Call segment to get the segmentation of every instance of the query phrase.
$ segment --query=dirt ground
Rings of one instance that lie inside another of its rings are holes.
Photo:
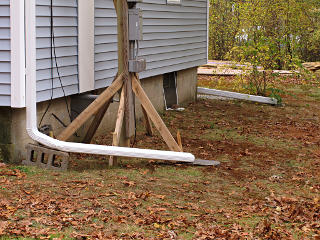
[[[320,239],[320,127],[319,123],[320,111],[320,88],[316,85],[306,84],[296,79],[288,79],[280,84],[285,91],[283,98],[283,106],[272,106],[238,101],[200,100],[187,106],[184,112],[165,112],[162,116],[174,135],[180,130],[184,151],[193,153],[198,158],[221,161],[220,167],[199,167],[138,159],[125,159],[116,167],[107,169],[107,159],[103,157],[80,155],[74,155],[68,172],[53,172],[30,167],[18,166],[1,166],[0,171],[0,239],[198,239]],[[159,136],[145,137],[143,125],[139,123],[135,147],[167,149]],[[232,89],[232,79],[199,77],[199,85]],[[96,139],[96,143],[107,143],[110,139],[110,133],[103,138]]]

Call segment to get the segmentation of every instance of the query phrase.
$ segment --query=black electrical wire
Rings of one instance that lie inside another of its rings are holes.
[[[56,48],[55,41],[54,27],[53,18],[53,0],[51,0],[50,3],[50,49],[51,69],[51,95],[49,103],[44,113],[41,118],[40,122],[39,123],[39,129],[41,125],[43,120],[49,109],[52,104],[54,87],[54,76],[53,71],[54,65],[53,61],[55,61],[55,65],[57,73],[61,88],[63,92],[64,98],[66,105],[67,111],[70,119],[70,123],[72,120],[71,111],[70,111],[67,99],[63,85],[61,77],[57,60]]]
[[[53,34],[53,39],[52,37],[53,47],[54,57],[56,69],[58,76],[59,81],[61,86],[61,88],[63,92],[64,98],[66,105],[67,110],[70,120],[70,122],[72,122],[72,118],[70,109],[69,108],[68,102],[65,91],[63,85],[57,61],[56,51],[55,40],[54,31]]]
[[[49,102],[45,111],[42,116],[40,121],[39,124],[38,128],[40,129],[42,122],[49,109],[52,104],[53,96],[54,82],[53,65],[53,40],[52,42],[53,36],[53,0],[51,0],[50,17],[50,61],[51,65],[50,69],[51,77],[51,94]]]

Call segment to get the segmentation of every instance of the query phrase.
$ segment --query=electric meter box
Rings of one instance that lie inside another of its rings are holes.
[[[128,68],[129,72],[133,72],[138,73],[144,71],[145,71],[146,67],[146,60],[143,58],[137,58],[139,59],[129,60]]]
[[[128,36],[130,41],[143,40],[143,25],[142,10],[140,9],[129,9],[128,13],[129,31]]]

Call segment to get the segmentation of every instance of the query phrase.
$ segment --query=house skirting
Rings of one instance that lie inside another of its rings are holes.
[[[25,109],[15,109],[7,107],[0,107],[0,161],[19,163],[25,158],[26,154],[25,145],[32,142],[26,131],[26,120]],[[197,68],[191,68],[177,72],[177,89],[179,104],[183,106],[185,104],[196,100],[197,78]],[[65,101],[63,98],[59,98],[52,101],[49,111],[46,114],[42,122],[42,125],[46,124],[52,126],[53,132],[56,137],[64,128],[62,125],[52,114],[53,113],[64,123],[69,124],[70,120],[68,115]],[[141,80],[142,85],[154,106],[160,112],[164,111],[165,107],[163,93],[163,75],[158,75],[158,76],[147,78]],[[110,106],[95,136],[102,135],[111,133],[114,129],[119,103],[115,102],[110,104]],[[75,141],[81,141],[81,139],[85,134],[90,124],[90,120],[80,128],[77,132],[78,137],[74,136],[72,140]],[[39,122],[48,105],[48,102],[43,102],[38,104],[38,120]],[[138,119],[142,117],[142,113],[140,105],[137,99],[136,104],[136,116]],[[67,97],[69,106],[70,104],[70,99],[73,97]]]

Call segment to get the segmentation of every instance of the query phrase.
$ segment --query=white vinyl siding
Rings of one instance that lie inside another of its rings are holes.
[[[177,71],[205,64],[207,60],[207,0],[183,0],[180,5],[167,5],[167,0],[145,0],[137,6],[143,10],[143,35],[144,41],[140,41],[140,48],[139,55],[145,57],[147,61],[147,71],[140,73],[140,78],[145,78],[174,71]],[[100,88],[110,85],[117,71],[117,23],[116,14],[112,0],[95,0],[95,88]]]
[[[54,0],[53,3],[54,28],[56,51],[58,67],[64,90],[67,95],[77,94],[79,92],[78,75],[78,17],[77,0]],[[50,99],[51,95],[52,82],[51,82],[50,37],[50,0],[37,0],[36,15],[37,33],[37,101],[42,101]],[[53,98],[63,97],[63,93],[55,66],[55,61],[54,63]]]
[[[117,23],[116,12],[114,8],[113,0],[95,0],[95,87],[96,89],[105,87],[110,85],[114,77],[117,72],[118,59],[117,46]]]
[[[11,92],[11,56],[10,49],[11,51],[10,38],[10,0],[0,0],[0,106],[10,106],[11,102],[11,96],[10,98]]]
[[[143,26],[144,40],[140,44],[140,55],[146,58],[147,62],[147,70],[141,73],[139,77],[144,78],[161,74],[168,72],[177,71],[205,64],[207,59],[207,0],[182,0],[180,5],[167,5],[167,0],[145,0],[137,6],[143,10]]]
[[[139,55],[145,57],[147,61],[147,70],[139,74],[142,79],[148,77],[198,66],[206,63],[207,55],[207,0],[181,0],[181,4],[177,5],[167,4],[167,0],[146,0],[136,6],[143,9],[143,26],[144,40],[140,42],[140,48]],[[55,40],[57,59],[59,70],[66,95],[79,94],[78,61],[78,0],[54,0],[53,5]],[[94,76],[94,88],[97,89],[109,86],[117,72],[117,20],[113,0],[95,0]],[[51,71],[50,48],[50,0],[36,0],[37,48],[37,101],[49,100],[51,96]],[[10,106],[10,27],[10,9],[9,0],[0,0],[0,106]],[[54,66],[53,98],[63,97],[63,94],[56,68]]]

